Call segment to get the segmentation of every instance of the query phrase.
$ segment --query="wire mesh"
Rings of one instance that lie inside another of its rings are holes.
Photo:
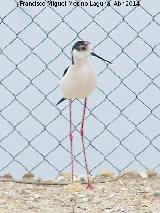
[[[160,132],[160,73],[159,69],[160,63],[160,2],[155,0],[150,3],[145,0],[140,1],[140,6],[126,6],[126,2],[121,6],[114,6],[115,1],[107,1],[111,4],[95,8],[78,6],[55,7],[47,5],[40,7],[19,6],[18,1],[8,0],[3,3],[0,12],[0,64],[2,69],[0,76],[0,124],[1,128],[0,135],[0,154],[1,158],[0,169],[1,174],[10,171],[17,177],[27,172],[31,172],[43,177],[49,177],[70,170],[70,156],[68,126],[68,103],[66,102],[56,107],[57,101],[61,98],[58,85],[64,70],[71,62],[71,56],[70,51],[73,44],[80,39],[88,40],[93,44],[93,48],[96,52],[104,57],[107,55],[112,64],[106,64],[105,62],[93,61],[98,73],[98,83],[96,91],[89,99],[86,123],[85,145],[89,160],[91,175],[105,169],[110,169],[120,173],[128,169],[150,169],[159,170],[160,165],[159,146]],[[84,168],[82,150],[79,138],[79,130],[81,118],[80,112],[84,100],[75,100],[73,104],[75,116],[73,123],[75,161],[77,173],[82,172]]]

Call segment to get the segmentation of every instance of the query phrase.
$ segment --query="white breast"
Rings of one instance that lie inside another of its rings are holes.
[[[60,88],[61,88],[65,98],[83,98],[87,97],[95,90],[96,86],[96,74],[94,70],[91,66],[91,65],[87,63],[80,67],[75,65],[73,65],[70,67],[65,75],[62,79],[60,83]]]

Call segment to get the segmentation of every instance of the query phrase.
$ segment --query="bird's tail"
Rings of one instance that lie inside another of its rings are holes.
[[[57,102],[56,106],[65,100],[67,99],[65,98],[61,98],[63,99],[60,99],[58,103]]]

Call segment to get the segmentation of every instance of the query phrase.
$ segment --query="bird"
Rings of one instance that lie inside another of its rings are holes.
[[[90,175],[85,148],[84,141],[84,124],[86,112],[88,96],[92,93],[93,93],[96,88],[96,83],[97,77],[96,72],[94,68],[90,63],[89,61],[89,57],[92,56],[96,57],[106,62],[110,63],[112,62],[108,61],[100,56],[93,52],[90,42],[81,40],[75,43],[72,48],[71,55],[72,53],[72,64],[64,70],[63,76],[60,82],[59,86],[62,91],[64,97],[60,99],[56,105],[56,106],[66,100],[69,100],[69,136],[70,142],[71,160],[72,174],[71,178],[71,182],[73,183],[74,169],[74,164],[73,166],[74,161],[73,154],[73,145],[72,122],[72,101],[75,99],[79,99],[83,98],[85,100],[84,101],[81,126],[80,131],[82,145],[85,165],[87,181],[87,184],[86,189],[92,189],[94,188],[90,180]]]

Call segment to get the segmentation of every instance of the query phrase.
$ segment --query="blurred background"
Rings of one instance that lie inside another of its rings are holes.
[[[0,175],[11,173],[16,179],[20,179],[25,173],[30,172],[43,179],[55,177],[61,173],[71,171],[70,158],[70,147],[68,134],[69,130],[68,115],[69,115],[68,100],[55,107],[62,95],[58,85],[65,68],[71,64],[71,48],[77,40],[88,40],[92,45],[95,52],[113,63],[108,64],[95,58],[90,59],[96,69],[98,77],[98,83],[96,91],[89,97],[85,133],[85,145],[89,163],[89,168],[92,175],[96,175],[105,170],[111,170],[120,174],[127,170],[143,171],[150,169],[160,171],[160,0],[140,0],[140,6],[126,6],[127,1],[120,6],[114,5],[115,1],[110,0],[110,6],[90,7],[76,7],[68,5],[63,7],[43,6],[26,6],[18,7],[16,0],[6,0],[1,2],[0,11],[0,137]],[[83,100],[75,100],[73,104],[73,125],[74,137],[73,142],[75,161],[75,174],[85,174],[82,147],[79,130],[81,121]]]

